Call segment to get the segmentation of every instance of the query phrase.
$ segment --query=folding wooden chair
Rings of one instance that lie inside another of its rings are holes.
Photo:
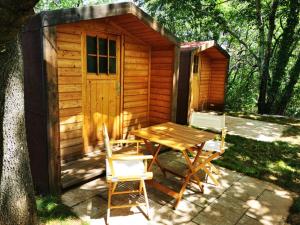
[[[225,115],[217,115],[209,113],[193,112],[191,117],[190,124],[195,127],[208,130],[215,132],[221,133],[220,140],[210,140],[206,142],[202,148],[202,151],[200,156],[201,160],[200,161],[206,174],[211,178],[215,185],[220,185],[216,178],[212,175],[212,171],[220,176],[219,170],[210,162],[220,157],[225,151],[225,138],[226,134],[225,119]]]
[[[106,178],[108,185],[108,197],[107,220],[107,225],[109,222],[110,214],[110,210],[116,208],[122,208],[142,205],[146,205],[148,219],[150,218],[149,213],[149,203],[144,180],[148,180],[153,178],[153,172],[147,172],[147,160],[154,157],[150,155],[146,155],[112,154],[112,143],[127,143],[127,140],[114,141],[110,142],[108,134],[106,125],[104,123],[103,128],[104,145],[106,152]],[[132,193],[144,194],[145,203],[130,204],[122,205],[111,205],[111,200],[113,195],[128,194],[134,194]],[[137,190],[116,191],[117,186],[119,182],[127,182],[129,181],[139,181],[139,189]],[[134,140],[129,140],[129,143],[134,143]]]

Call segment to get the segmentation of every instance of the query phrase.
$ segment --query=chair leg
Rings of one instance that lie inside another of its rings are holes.
[[[218,186],[219,184],[219,183],[213,176],[209,170],[205,167],[203,167],[203,169],[207,175],[211,178],[215,185]]]
[[[110,217],[111,203],[112,187],[112,183],[109,183],[108,186],[109,186],[108,189],[108,196],[107,211],[107,223],[108,225],[110,221]]]
[[[143,190],[143,186],[142,181],[140,181],[139,188],[139,194],[141,195]]]
[[[112,184],[112,195],[114,193],[118,183],[116,182]]]
[[[210,162],[208,163],[212,170],[215,174],[220,175],[220,171],[211,163]]]
[[[141,183],[143,187],[145,200],[146,204],[147,214],[149,221],[150,219],[150,213],[149,204],[148,197],[145,184],[144,180],[142,180]]]

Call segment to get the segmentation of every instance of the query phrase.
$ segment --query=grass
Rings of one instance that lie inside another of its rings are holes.
[[[36,200],[38,215],[40,219],[40,224],[49,225],[88,225],[88,223],[83,222],[71,211],[69,207],[63,204],[62,203],[59,197],[55,196],[37,196]]]
[[[220,159],[215,161],[219,165],[245,174],[256,178],[274,183],[286,189],[300,194],[300,157],[299,146],[290,144],[286,142],[265,142],[249,139],[243,137],[231,135],[227,135],[226,140],[228,148]]]

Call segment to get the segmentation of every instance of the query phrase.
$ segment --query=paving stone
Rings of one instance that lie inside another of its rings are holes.
[[[186,224],[190,222],[202,209],[202,208],[194,204],[189,203],[188,201],[182,200],[179,204],[175,211],[170,206],[166,205],[162,207],[155,211],[155,213],[153,217],[153,221],[160,224],[171,225],[182,224]]]
[[[261,222],[254,219],[245,215],[245,217],[244,215],[236,225],[263,225],[263,223],[261,223]]]
[[[234,225],[238,219],[238,215],[235,213],[231,211],[227,210],[228,211],[221,210],[223,211],[216,210],[210,207],[207,207],[207,208],[195,217],[192,221],[200,225]]]
[[[288,215],[289,211],[289,207],[290,207],[293,201],[291,195],[286,191],[273,191],[265,190],[260,197],[256,200],[251,200],[247,201],[247,205],[250,207],[246,214],[248,216],[260,221],[261,223],[266,225],[271,224],[278,224],[283,223],[286,219]]]
[[[103,199],[98,196],[95,196],[73,207],[72,209],[74,213],[79,216],[79,218],[83,220],[84,221],[90,221],[92,220],[101,222],[103,219],[106,212],[107,205],[107,201]]]
[[[238,181],[233,184],[225,193],[241,200],[246,202],[247,201],[252,199],[256,199],[267,187],[268,186],[266,183],[266,185],[262,182],[256,179],[247,177],[243,177]]]
[[[239,221],[239,220],[243,215],[246,211],[248,207],[244,202],[231,196],[226,196],[228,195],[223,194],[220,198],[216,199],[212,204],[204,209],[199,215],[194,218],[193,222],[195,222],[199,224],[207,224],[211,225],[218,224],[227,225],[232,224],[232,225]]]
[[[66,205],[70,207],[71,207],[79,203],[84,201],[89,198],[96,195],[97,194],[106,190],[107,188],[106,182],[102,179],[99,178],[99,179],[94,180],[80,186],[80,187],[73,189],[70,190],[62,194],[62,202]]]

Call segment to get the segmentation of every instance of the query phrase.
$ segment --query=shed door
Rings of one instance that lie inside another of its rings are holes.
[[[91,36],[87,35],[86,38],[86,69],[87,73],[86,78],[86,109],[85,114],[86,122],[87,142],[89,150],[93,150],[96,145],[102,140],[102,124],[104,123],[107,125],[110,137],[115,138],[119,136],[120,130],[120,50],[120,41],[118,36],[106,35],[101,35]]]

